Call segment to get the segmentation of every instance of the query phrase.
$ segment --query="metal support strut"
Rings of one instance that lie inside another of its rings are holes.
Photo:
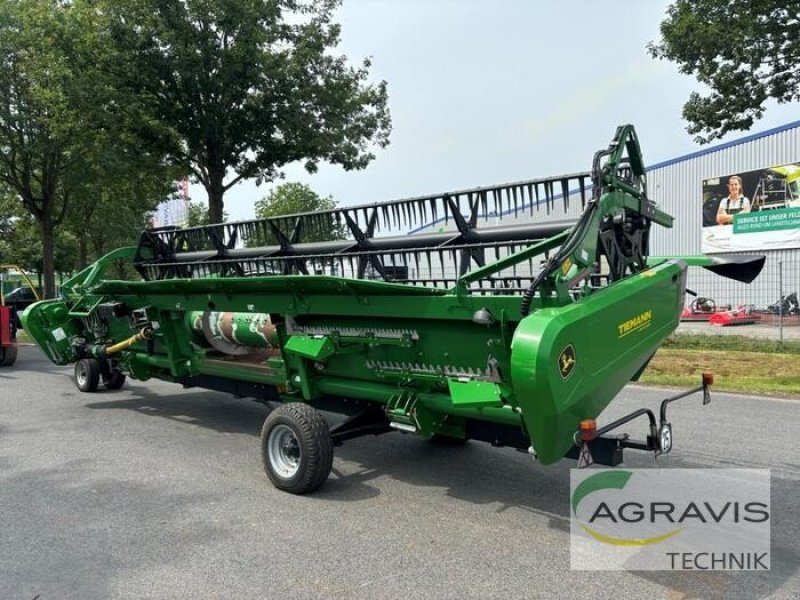
[[[588,419],[581,422],[578,430],[575,434],[575,445],[565,457],[579,460],[578,468],[583,468],[594,463],[612,466],[616,466],[622,462],[624,449],[628,448],[653,452],[656,457],[670,452],[673,444],[672,425],[667,420],[667,408],[668,404],[699,392],[703,392],[703,406],[711,402],[709,386],[713,384],[713,375],[705,372],[702,376],[702,385],[684,392],[668,397],[661,402],[658,423],[653,411],[648,408],[640,408],[598,429],[594,419]],[[649,423],[649,430],[645,440],[634,440],[626,433],[609,436],[607,434],[625,424],[643,415],[647,416]]]

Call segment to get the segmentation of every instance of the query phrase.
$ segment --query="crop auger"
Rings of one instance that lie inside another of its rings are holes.
[[[146,229],[137,246],[113,251],[62,285],[62,299],[38,302],[23,314],[24,327],[54,364],[75,363],[76,381],[82,392],[119,388],[127,376],[140,380],[158,379],[250,397],[274,406],[261,431],[264,468],[276,487],[294,493],[308,493],[326,481],[332,465],[333,447],[358,436],[401,430],[452,444],[472,439],[528,451],[544,465],[571,456],[581,463],[620,464],[625,447],[664,453],[672,448],[672,430],[666,416],[667,403],[698,391],[708,403],[710,374],[695,389],[663,400],[658,417],[646,407],[599,428],[595,420],[626,383],[637,379],[661,344],[677,327],[684,300],[686,267],[703,266],[724,276],[751,282],[762,269],[764,257],[654,257],[647,255],[651,224],[670,227],[673,221],[647,195],[645,170],[633,126],[620,126],[608,148],[595,153],[591,172],[319,212],[197,227]],[[106,280],[105,268],[118,260],[131,261],[142,281]],[[643,441],[608,433],[641,415],[650,421]],[[536,217],[580,201],[584,209],[577,221],[545,221]],[[529,222],[480,228],[505,213]],[[345,417],[332,427],[319,411],[338,412]],[[437,232],[399,233],[434,222]],[[304,241],[331,231],[326,241]]]

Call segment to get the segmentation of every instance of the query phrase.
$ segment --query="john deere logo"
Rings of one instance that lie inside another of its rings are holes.
[[[570,344],[562,351],[558,359],[558,365],[561,376],[565,379],[569,376],[576,362],[576,356],[574,347]]]

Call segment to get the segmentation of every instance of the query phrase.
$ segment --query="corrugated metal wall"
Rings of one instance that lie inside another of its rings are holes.
[[[800,122],[790,126],[745,139],[740,143],[735,142],[681,159],[655,165],[648,170],[648,184],[649,194],[663,210],[675,217],[675,227],[671,230],[654,227],[651,243],[651,255],[701,254],[702,204],[702,182],[707,179],[800,161]],[[744,252],[736,254],[764,254],[768,257],[762,275],[752,284],[746,285],[719,277],[700,269],[690,269],[687,286],[701,296],[713,298],[718,304],[729,304],[735,307],[742,304],[753,304],[763,308],[777,301],[782,287],[784,294],[800,291],[800,249],[786,250],[769,250],[762,252]]]

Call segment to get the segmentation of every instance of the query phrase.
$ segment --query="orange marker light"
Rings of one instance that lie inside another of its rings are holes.
[[[589,441],[593,440],[596,433],[596,421],[593,419],[588,419],[586,420],[582,420],[579,427],[580,431],[580,436],[583,441]]]

